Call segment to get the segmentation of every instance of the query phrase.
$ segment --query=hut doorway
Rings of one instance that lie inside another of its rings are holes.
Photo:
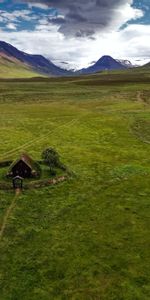
[[[15,190],[19,190],[17,189],[21,190],[23,187],[23,178],[19,177],[21,176],[15,176],[17,177],[13,178],[13,187]]]

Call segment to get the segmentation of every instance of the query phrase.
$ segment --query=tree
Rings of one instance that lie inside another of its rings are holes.
[[[50,168],[51,175],[56,175],[56,173],[54,169],[58,167],[60,167],[61,163],[60,162],[59,155],[55,149],[51,148],[48,148],[44,150],[42,154],[42,159],[43,159],[45,164],[49,166]]]

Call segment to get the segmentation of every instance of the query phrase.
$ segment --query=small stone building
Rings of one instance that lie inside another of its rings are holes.
[[[18,176],[22,178],[35,178],[40,176],[41,171],[39,166],[38,163],[33,160],[28,154],[24,153],[18,159],[12,163],[7,174],[8,177],[16,178],[14,177]]]

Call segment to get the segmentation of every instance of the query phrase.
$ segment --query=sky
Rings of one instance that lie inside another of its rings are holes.
[[[150,0],[41,0],[0,0],[0,39],[9,43],[21,50],[31,54],[42,54],[56,64],[67,69],[78,69],[89,66],[103,55],[110,55],[117,59],[127,59],[136,64],[142,65],[150,60]]]

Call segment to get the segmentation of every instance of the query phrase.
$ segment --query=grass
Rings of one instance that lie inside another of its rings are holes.
[[[17,158],[20,151],[27,151],[34,159],[39,159],[44,148],[51,146],[60,152],[62,162],[75,174],[68,181],[52,187],[23,192],[16,200],[15,205],[10,215],[1,242],[0,285],[1,289],[0,300],[47,300],[51,299],[62,300],[70,299],[81,300],[148,300],[150,296],[149,272],[150,268],[149,242],[150,176],[149,144],[150,136],[149,126],[150,118],[150,97],[149,74],[144,77],[135,73],[135,81],[121,74],[118,80],[115,75],[106,74],[93,76],[86,76],[77,78],[9,81],[0,81],[0,152],[1,160]],[[13,193],[0,191],[0,220],[2,224],[7,210],[14,197]]]
[[[22,64],[15,61],[7,60],[6,58],[0,57],[0,78],[29,78],[39,76],[39,74],[30,69],[28,66],[22,63]]]

